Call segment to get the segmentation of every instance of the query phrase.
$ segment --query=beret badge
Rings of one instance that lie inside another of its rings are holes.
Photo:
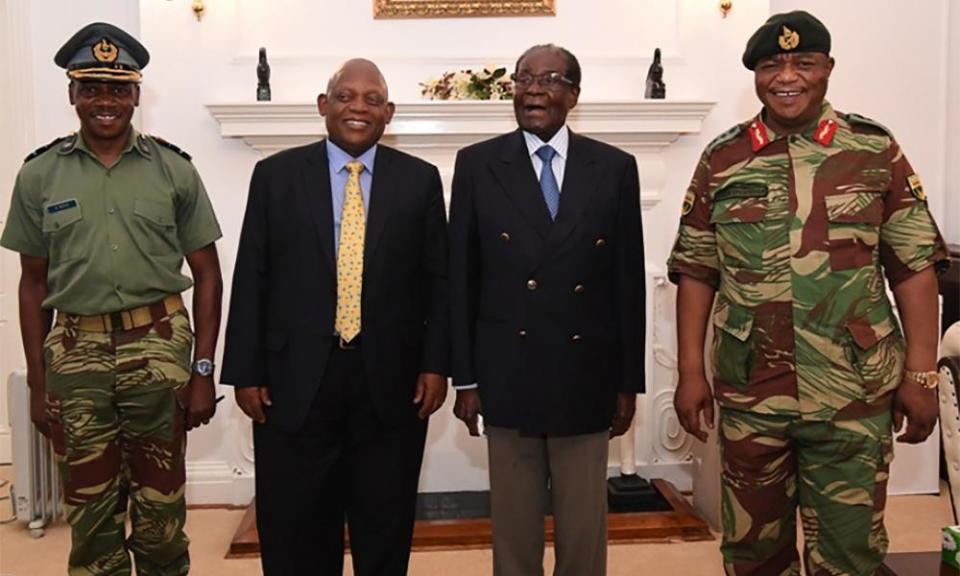
[[[792,30],[785,25],[782,28],[782,33],[778,39],[779,46],[786,51],[790,51],[798,47],[800,43],[800,36],[798,32]]]
[[[108,39],[104,37],[98,42],[92,46],[92,52],[94,57],[98,62],[105,63],[112,63],[116,61],[119,55],[119,48]]]

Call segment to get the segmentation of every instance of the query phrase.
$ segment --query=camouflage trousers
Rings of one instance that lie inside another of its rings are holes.
[[[883,561],[889,543],[883,522],[889,466],[893,456],[890,412],[861,419],[823,422],[803,421],[798,418],[762,415],[721,408],[720,429],[723,468],[722,481],[723,558],[726,574],[740,576],[800,576],[800,565],[797,550],[797,509],[799,505],[804,537],[804,564],[807,576],[873,576]]]
[[[55,420],[51,434],[64,488],[66,517],[71,527],[72,543],[68,568],[71,576],[130,575],[132,551],[139,576],[183,575],[189,572],[188,539],[184,531],[186,512],[184,495],[185,473],[185,416],[176,394],[188,384],[193,337],[187,312],[181,310],[146,327],[110,333],[80,331],[69,320],[53,327],[44,344],[48,408]],[[129,502],[131,533],[127,539],[125,522]]]

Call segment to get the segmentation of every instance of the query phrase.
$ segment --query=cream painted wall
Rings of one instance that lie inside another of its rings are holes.
[[[948,79],[947,102],[946,135],[947,139],[944,154],[946,170],[943,192],[946,202],[944,220],[944,233],[949,242],[960,244],[960,35],[955,31],[960,30],[960,3],[950,1],[947,29],[954,33],[948,34],[949,48],[946,69]]]
[[[398,106],[419,99],[417,83],[443,71],[489,63],[511,66],[516,56],[530,44],[550,41],[569,47],[580,57],[584,70],[583,101],[639,99],[653,47],[663,47],[669,98],[717,101],[700,135],[682,138],[667,151],[666,198],[644,214],[648,267],[662,269],[673,238],[682,195],[701,149],[717,134],[758,111],[750,73],[738,63],[747,37],[771,13],[801,2],[735,0],[733,12],[723,19],[713,0],[605,0],[559,0],[556,18],[376,21],[370,18],[370,2],[299,0],[208,2],[208,14],[198,23],[185,0],[115,0],[80,6],[69,0],[30,1],[32,23],[25,53],[30,54],[34,97],[30,105],[33,147],[76,127],[76,121],[66,99],[64,75],[52,63],[52,55],[68,35],[94,17],[112,21],[139,35],[153,55],[143,86],[140,124],[144,130],[164,137],[188,150],[203,177],[224,229],[224,239],[218,243],[228,288],[251,169],[259,155],[238,140],[223,140],[205,104],[254,101],[256,83],[254,67],[258,46],[269,48],[275,102],[311,102],[339,61],[362,54],[381,63]],[[862,112],[890,125],[924,178],[938,216],[946,209],[941,191],[949,168],[957,179],[960,162],[947,162],[943,142],[950,133],[955,159],[958,147],[955,110],[947,111],[948,90],[955,103],[959,90],[956,41],[952,44],[953,84],[945,81],[947,0],[911,4],[909,23],[902,16],[903,5],[889,0],[842,2],[815,1],[801,3],[821,15],[834,32],[838,66],[829,94],[839,109]],[[188,455],[191,501],[246,503],[252,493],[252,464],[247,422],[233,404],[231,389],[222,389],[228,396],[211,425],[191,434]],[[433,419],[421,486],[423,490],[480,489],[486,486],[484,444],[467,437],[449,415],[450,403]],[[16,330],[15,309],[10,304],[13,276],[3,276],[3,330]],[[641,401],[641,418],[651,418],[654,407]],[[641,452],[638,457],[653,473],[652,454]],[[960,225],[960,215],[954,203],[953,229]],[[896,74],[882,64],[893,57]],[[873,15],[869,28],[864,26],[863,13]],[[15,367],[9,362],[0,367],[4,375]],[[896,41],[878,41],[884,34],[896,36]],[[956,24],[959,9],[949,15]]]

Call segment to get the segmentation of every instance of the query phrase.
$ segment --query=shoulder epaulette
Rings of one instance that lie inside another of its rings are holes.
[[[41,155],[48,150],[56,146],[62,142],[74,136],[73,134],[60,137],[38,148],[25,157],[24,163],[31,161]]]
[[[710,142],[707,146],[705,152],[709,154],[724,145],[736,139],[743,131],[746,125],[747,124],[739,124],[722,133]]]
[[[852,125],[868,126],[879,130],[888,136],[893,137],[892,132],[885,126],[874,120],[855,113],[847,113],[842,116]]]
[[[192,156],[183,150],[179,147],[169,142],[162,138],[155,136],[151,136],[152,139],[162,146],[173,151],[188,161],[192,161]]]

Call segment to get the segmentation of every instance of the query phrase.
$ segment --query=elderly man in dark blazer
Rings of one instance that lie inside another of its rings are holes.
[[[406,573],[413,526],[417,486],[429,414],[443,404],[448,366],[447,250],[441,180],[435,166],[377,143],[394,112],[381,71],[370,61],[350,60],[333,77],[317,103],[329,135],[324,141],[281,152],[258,163],[253,173],[234,275],[222,381],[236,386],[237,403],[255,422],[257,520],[265,575],[342,574],[345,517],[349,527],[354,573],[360,576],[399,576]]]
[[[478,414],[482,412],[489,441],[495,576],[530,576],[542,574],[545,508],[549,497],[555,519],[556,576],[594,576],[606,573],[606,483],[608,439],[629,429],[637,393],[643,392],[644,268],[638,174],[635,159],[624,151],[569,131],[565,117],[578,101],[581,72],[576,58],[565,49],[548,45],[532,47],[520,57],[516,65],[514,107],[520,129],[461,150],[457,157],[450,212],[450,271],[454,385],[457,390],[455,413],[476,435]]]

